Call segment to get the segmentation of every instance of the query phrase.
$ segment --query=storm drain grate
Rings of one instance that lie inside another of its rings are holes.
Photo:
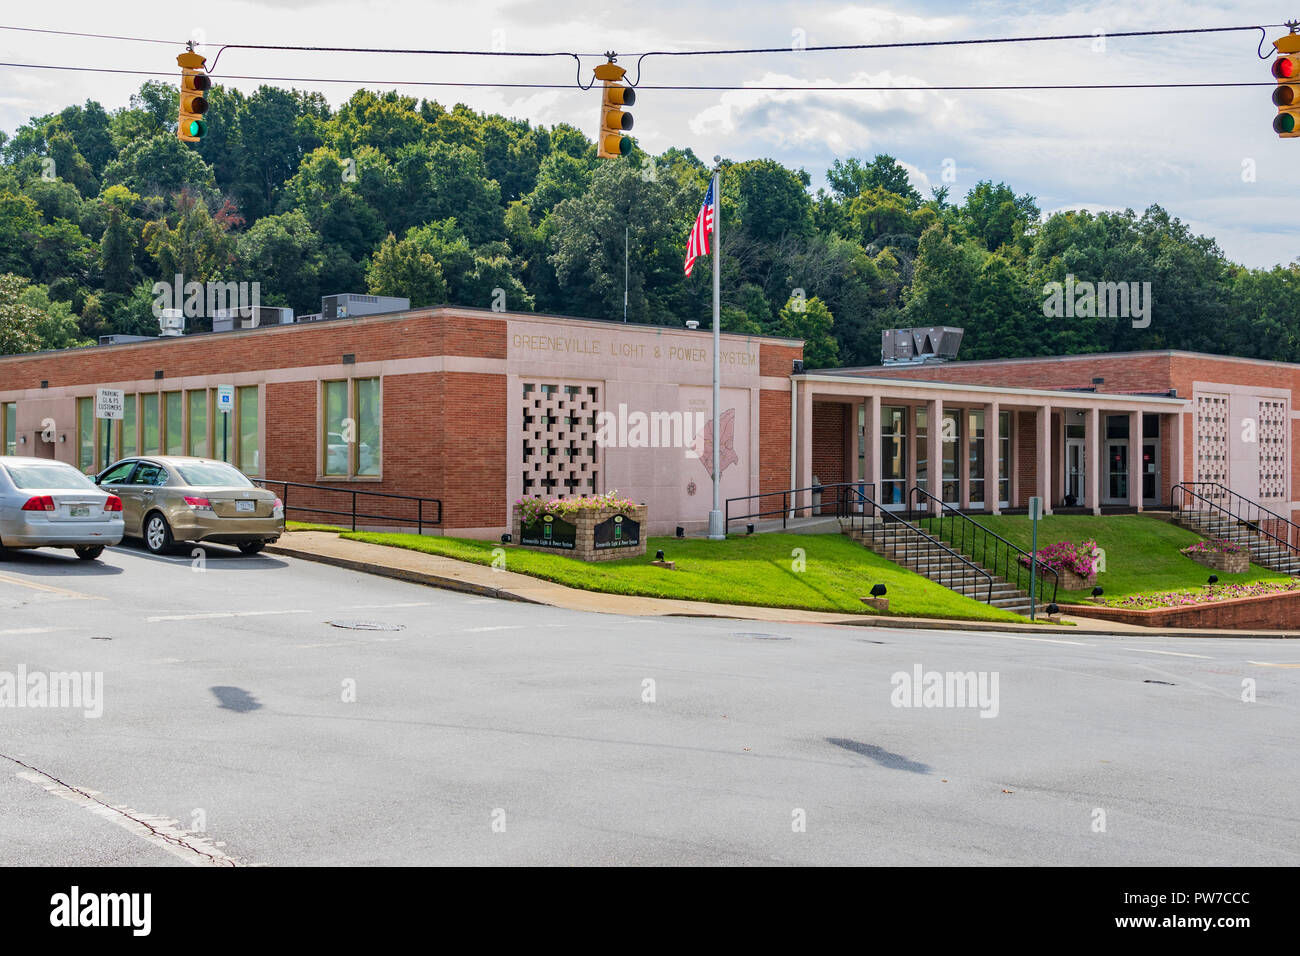
[[[735,637],[755,640],[776,641],[787,641],[792,639],[790,636],[758,632],[733,632],[732,636]]]
[[[332,626],[345,629],[379,631],[398,631],[404,629],[404,625],[370,621],[354,620],[331,620],[326,622]]]

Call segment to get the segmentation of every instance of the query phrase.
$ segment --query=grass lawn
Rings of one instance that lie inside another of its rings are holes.
[[[347,531],[350,529],[332,525],[308,522],[286,521],[286,531],[309,531],[342,532]]]
[[[860,601],[877,582],[888,587],[889,615],[1025,622],[1023,617],[968,599],[887,561],[840,535],[758,534],[714,542],[702,539],[650,538],[646,556],[592,564],[555,554],[505,546],[507,569],[578,588],[607,593],[860,614],[877,614]],[[369,532],[343,532],[343,538],[412,549],[484,565],[491,565],[496,542],[449,537]],[[656,549],[663,549],[668,559],[676,562],[676,571],[651,566]],[[793,571],[793,549],[804,549],[806,570]]]
[[[1136,515],[1049,515],[1039,522],[1038,549],[1057,542],[1094,540],[1105,552],[1106,571],[1098,573],[1097,583],[1103,588],[1106,599],[1165,591],[1200,589],[1210,574],[1217,574],[1222,584],[1246,583],[1265,580],[1290,580],[1287,576],[1253,564],[1246,574],[1229,574],[1212,571],[1180,553],[1180,549],[1201,539],[1195,533],[1158,518]],[[1027,551],[1031,550],[1031,522],[1024,515],[974,516],[976,522]],[[1090,589],[1078,591],[1058,591],[1058,601],[1073,602],[1090,597]],[[945,522],[945,531],[952,523]]]

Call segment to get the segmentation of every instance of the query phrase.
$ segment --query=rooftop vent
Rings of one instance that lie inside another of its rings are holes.
[[[882,331],[882,365],[926,364],[950,361],[956,357],[964,332],[963,328],[949,327],[918,327]]]
[[[184,334],[185,319],[182,310],[176,309],[163,309],[159,315],[160,337],[178,337]]]

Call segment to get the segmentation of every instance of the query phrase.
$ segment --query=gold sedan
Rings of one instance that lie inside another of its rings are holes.
[[[225,462],[194,457],[150,456],[120,460],[93,479],[104,489],[122,500],[125,535],[140,537],[151,553],[166,553],[178,542],[204,542],[235,545],[245,554],[254,554],[284,533],[285,522],[282,501],[272,492],[254,485],[244,474]]]

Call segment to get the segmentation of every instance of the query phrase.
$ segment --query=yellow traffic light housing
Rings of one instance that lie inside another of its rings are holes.
[[[206,131],[206,121],[202,118],[208,109],[208,101],[204,95],[211,87],[211,81],[204,69],[206,58],[190,50],[177,56],[177,63],[182,69],[177,135],[180,140],[187,142],[200,142]]]
[[[633,128],[633,116],[623,108],[634,105],[636,96],[634,88],[622,83],[626,71],[612,62],[595,67],[594,72],[596,79],[603,81],[603,88],[600,127],[597,139],[598,158],[614,158],[630,154],[634,142],[625,132]]]
[[[1273,102],[1279,110],[1273,121],[1273,128],[1280,138],[1300,137],[1300,34],[1292,33],[1273,42],[1279,55],[1272,65],[1271,71],[1277,83],[1272,95]]]

